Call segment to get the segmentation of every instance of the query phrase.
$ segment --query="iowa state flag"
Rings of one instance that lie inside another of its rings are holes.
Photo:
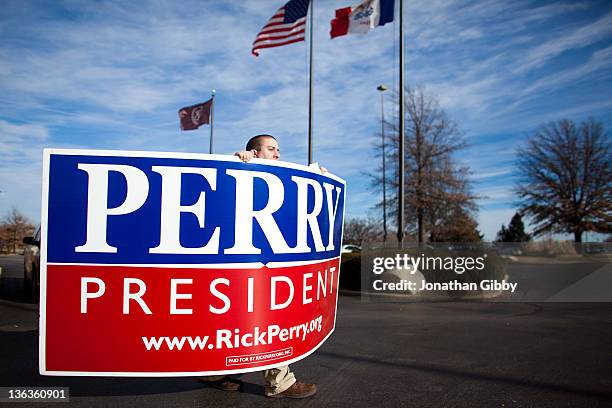
[[[367,0],[353,8],[349,7],[336,10],[336,17],[331,22],[331,29],[330,34],[332,39],[339,36],[356,33],[365,34],[371,29],[393,21],[394,11],[394,0]]]

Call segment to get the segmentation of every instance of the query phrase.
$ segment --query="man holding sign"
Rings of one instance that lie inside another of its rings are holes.
[[[265,390],[265,396],[279,398],[285,397],[290,398],[306,398],[316,394],[316,385],[298,382],[287,364],[279,367],[264,370],[263,375],[266,383]],[[247,143],[245,151],[236,152],[235,156],[239,157],[243,162],[248,162],[254,158],[273,160],[280,160],[280,152],[278,141],[271,135],[263,134],[252,137]],[[227,391],[238,391],[240,387],[240,382],[228,376],[206,376],[199,378],[201,382],[209,384],[215,388]]]
[[[266,134],[250,140],[247,150],[236,154],[241,160],[226,156],[167,152],[145,152],[57,149],[45,149],[43,164],[43,201],[41,223],[41,289],[39,358],[41,375],[152,377],[231,375],[265,370],[267,396],[302,398],[315,394],[316,386],[298,382],[287,366],[311,354],[334,333],[345,195],[345,180],[302,165],[281,162],[277,140]],[[237,390],[239,384],[226,377],[206,378],[219,388]]]

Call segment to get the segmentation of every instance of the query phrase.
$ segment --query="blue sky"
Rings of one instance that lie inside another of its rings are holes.
[[[201,152],[208,152],[208,128],[183,133],[178,129],[177,108],[209,99],[210,89],[217,89],[215,113],[215,153],[231,153],[242,148],[246,140],[255,133],[270,133],[279,136],[283,160],[305,163],[307,159],[308,82],[306,42],[262,51],[258,59],[250,54],[251,44],[258,31],[284,1],[264,0],[238,2],[145,0],[137,2],[119,1],[53,1],[3,0],[0,22],[0,215],[15,206],[36,222],[40,221],[41,160],[44,147]],[[405,0],[406,81],[410,85],[424,85],[458,124],[471,146],[458,156],[459,161],[471,167],[475,193],[480,195],[478,219],[481,230],[490,241],[503,222],[506,226],[516,209],[511,190],[515,180],[515,149],[539,124],[564,118],[580,121],[591,115],[612,129],[612,3],[608,1],[577,2]],[[348,182],[347,217],[366,216],[379,197],[369,187],[363,173],[376,168],[373,147],[380,124],[379,83],[397,87],[397,24],[389,24],[364,35],[351,35],[329,40],[329,25],[335,9],[358,4],[342,0],[316,1],[314,30],[315,64],[315,159]]]

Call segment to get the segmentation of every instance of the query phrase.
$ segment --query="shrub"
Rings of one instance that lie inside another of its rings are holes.
[[[529,242],[522,245],[522,250],[524,255],[539,256],[547,256],[570,255],[577,255],[577,252],[573,242],[569,241],[561,241],[545,240],[541,241]]]

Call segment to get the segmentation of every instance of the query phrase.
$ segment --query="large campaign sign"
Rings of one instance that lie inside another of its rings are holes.
[[[330,173],[321,174],[318,168],[277,161],[255,159],[246,164],[231,156],[169,153],[46,149],[44,153],[41,264],[40,373],[47,375],[165,376],[223,374],[253,371],[291,363],[311,354],[332,334],[335,324],[346,182]]]

